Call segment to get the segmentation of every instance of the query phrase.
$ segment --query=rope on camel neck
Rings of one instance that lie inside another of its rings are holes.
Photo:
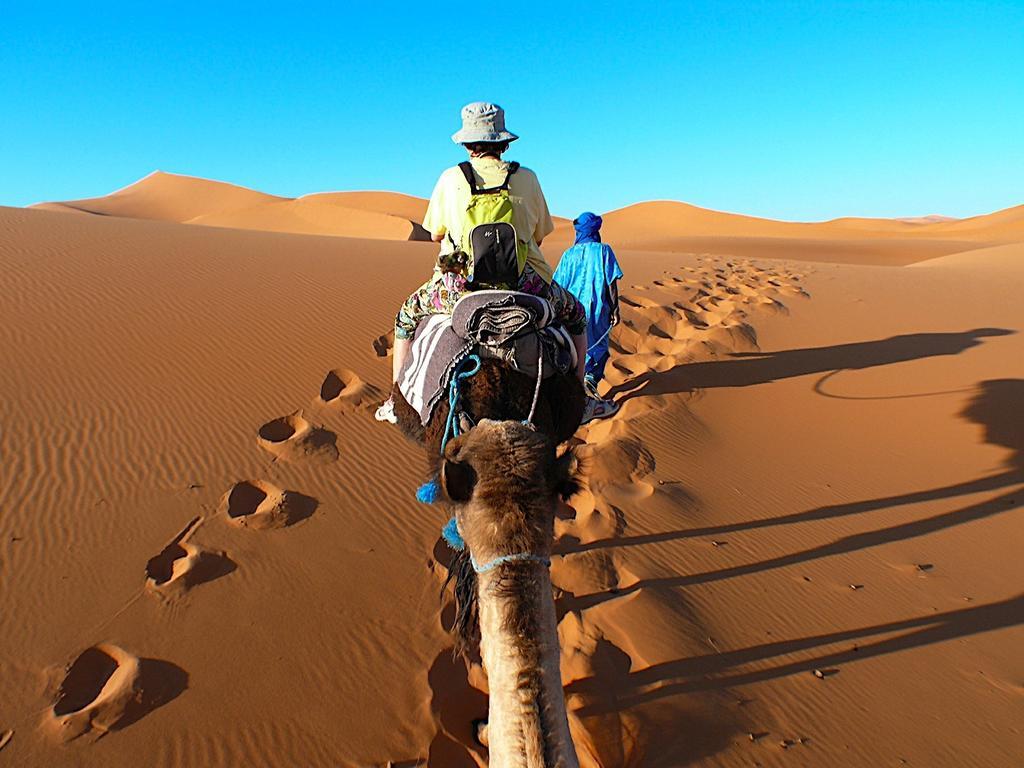
[[[550,559],[546,557],[527,552],[523,552],[500,556],[482,565],[471,555],[471,563],[474,570],[477,574],[484,574],[505,563],[520,561],[531,561],[541,563],[546,567],[550,567],[551,563]]]

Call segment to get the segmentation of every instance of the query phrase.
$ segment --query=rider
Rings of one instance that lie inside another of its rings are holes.
[[[589,212],[583,212],[573,222],[576,233],[575,243],[563,253],[554,275],[557,281],[576,296],[584,306],[588,319],[587,331],[589,346],[586,357],[585,387],[589,397],[583,419],[584,423],[596,418],[608,417],[619,411],[619,403],[603,399],[597,393],[597,386],[602,378],[609,355],[609,336],[612,326],[619,324],[618,281],[623,275],[612,248],[602,243],[600,232],[602,217]]]
[[[498,105],[476,101],[462,108],[462,128],[452,136],[453,141],[464,146],[469,156],[469,172],[458,165],[444,171],[436,184],[429,202],[423,225],[441,246],[437,264],[430,279],[411,294],[396,316],[392,380],[394,384],[408,355],[418,322],[430,314],[450,314],[457,301],[474,286],[468,286],[466,257],[462,250],[466,226],[467,208],[476,188],[489,190],[506,187],[512,210],[511,222],[526,260],[514,284],[495,284],[487,287],[505,288],[541,296],[550,302],[556,317],[573,337],[578,359],[577,375],[583,380],[586,352],[586,315],[579,301],[552,279],[552,270],[540,251],[539,244],[554,228],[545,198],[535,174],[530,170],[502,160],[501,156],[518,137],[505,129],[504,111]],[[393,401],[390,397],[376,412],[377,420],[394,422]],[[471,171],[474,183],[472,188],[466,175]]]

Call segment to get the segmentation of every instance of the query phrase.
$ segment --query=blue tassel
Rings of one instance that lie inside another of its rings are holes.
[[[465,547],[465,543],[458,529],[456,518],[452,517],[442,529],[442,536],[444,539],[453,550],[462,551]]]
[[[416,493],[416,497],[419,502],[427,504],[432,504],[438,499],[440,489],[436,478],[425,483],[419,487]]]

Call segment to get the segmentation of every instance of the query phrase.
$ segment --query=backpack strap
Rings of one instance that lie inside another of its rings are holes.
[[[519,170],[520,166],[519,162],[511,162],[505,179],[503,183],[500,187],[494,188],[497,190],[508,190],[512,176]]]
[[[471,195],[486,194],[492,194],[504,190],[508,190],[511,178],[521,167],[518,162],[511,162],[504,182],[499,186],[488,188],[477,188],[474,172],[470,161],[464,161],[458,165],[470,187]]]
[[[475,195],[478,194],[482,191],[477,188],[473,169],[471,163],[468,161],[464,161],[458,165],[469,185],[471,190],[471,194]]]

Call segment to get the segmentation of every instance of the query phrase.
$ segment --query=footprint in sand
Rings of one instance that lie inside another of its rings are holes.
[[[655,470],[655,458],[641,440],[631,437],[616,437],[604,441],[581,453],[584,462],[590,464],[587,480],[589,489],[597,495],[626,503],[650,497],[655,487],[644,479]]]
[[[599,550],[578,552],[566,552],[559,558],[554,560],[551,569],[551,580],[554,587],[564,592],[578,594],[596,594],[615,590],[619,587],[620,577],[611,553]]]
[[[377,337],[372,344],[374,351],[378,357],[386,357],[391,355],[394,343],[394,331],[392,330],[387,333]]]
[[[657,302],[646,298],[627,295],[620,295],[620,303],[624,304],[630,307],[639,309],[642,308],[650,308],[659,306]]]
[[[294,524],[311,516],[318,505],[318,501],[311,497],[292,491],[287,491],[263,480],[239,481],[222,497],[219,508],[234,525],[260,530],[283,528]]]
[[[326,462],[336,460],[339,454],[336,444],[336,435],[328,430],[314,425],[304,417],[302,409],[291,414],[277,418],[261,426],[258,432],[257,441],[260,446],[280,459],[287,461],[310,460]]]
[[[236,569],[236,565],[225,553],[207,550],[188,541],[203,521],[197,516],[158,554],[149,560],[146,566],[146,589],[165,598],[179,598],[193,587],[228,574]]]
[[[348,410],[362,409],[368,410],[374,407],[381,397],[380,391],[375,387],[366,383],[355,373],[347,369],[335,369],[328,372],[321,386],[316,403]]]
[[[65,671],[53,705],[46,713],[42,726],[60,740],[66,742],[93,731],[98,736],[127,726],[178,695],[187,688],[188,674],[174,664],[154,659],[142,659],[112,643],[101,643],[82,652]]]
[[[709,327],[693,310],[691,306],[685,305],[680,302],[675,302],[672,306],[682,312],[686,322],[693,328],[697,330],[703,330]]]

